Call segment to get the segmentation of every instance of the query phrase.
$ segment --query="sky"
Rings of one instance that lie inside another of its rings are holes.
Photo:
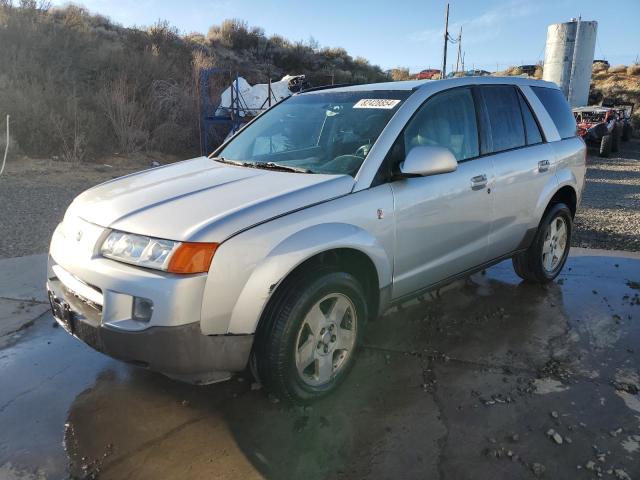
[[[442,61],[442,42],[446,1],[426,0],[322,0],[316,1],[280,0],[74,0],[92,12],[105,15],[123,26],[147,26],[164,19],[184,33],[197,32],[206,34],[210,26],[229,18],[237,18],[264,29],[267,35],[278,34],[294,41],[308,41],[312,36],[321,46],[344,47],[353,57],[361,56],[385,69],[403,67],[415,72],[425,68],[440,68]],[[462,26],[462,49],[465,54],[465,67],[492,71],[514,65],[531,64],[543,60],[547,24],[567,21],[572,17],[599,21],[595,57],[607,59],[612,65],[634,63],[640,55],[640,0],[488,0],[484,1],[450,0],[449,32],[455,38]],[[456,60],[458,45],[449,45],[448,70]],[[69,0],[53,0],[53,5],[65,5]]]

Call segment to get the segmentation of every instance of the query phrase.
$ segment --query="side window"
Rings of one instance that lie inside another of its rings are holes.
[[[514,87],[510,86],[485,86],[480,88],[488,120],[488,139],[490,143],[488,153],[494,153],[510,149],[521,147],[526,144],[523,120],[520,107],[518,94]]]
[[[458,88],[436,94],[425,103],[407,125],[402,136],[405,155],[413,146],[441,146],[449,149],[458,161],[475,157],[479,155],[478,135],[473,97],[470,88]]]
[[[576,135],[576,122],[569,106],[562,93],[559,89],[533,86],[532,89],[543,105],[549,114],[555,125],[562,139],[573,137]]]
[[[526,139],[527,145],[532,145],[540,143],[543,141],[539,127],[535,118],[529,106],[520,92],[518,96],[519,98],[525,129]]]

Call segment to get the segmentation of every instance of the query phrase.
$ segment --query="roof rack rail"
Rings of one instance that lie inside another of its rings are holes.
[[[346,87],[355,85],[357,84],[349,83],[343,83],[339,84],[328,85],[313,87],[303,90],[297,93],[305,93],[315,91],[331,89],[336,88]]]

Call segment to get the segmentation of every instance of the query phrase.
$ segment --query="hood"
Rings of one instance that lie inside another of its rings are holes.
[[[352,190],[354,180],[351,176],[292,173],[226,165],[204,157],[148,170],[103,183],[84,192],[73,201],[66,215],[79,217],[94,224],[133,233],[181,241],[206,241],[219,242],[244,229],[292,211],[347,194]]]

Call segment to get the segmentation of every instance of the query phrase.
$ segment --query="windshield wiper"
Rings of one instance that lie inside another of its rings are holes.
[[[213,160],[218,162],[223,163],[239,166],[248,167],[254,166],[254,164],[252,163],[234,160],[224,159],[226,158],[220,157],[209,157]]]
[[[250,162],[226,159],[222,157],[209,157],[213,160],[219,162],[233,165],[238,166],[256,168],[268,169],[272,169],[284,171],[288,171],[298,173],[315,173],[311,170],[306,168],[284,165],[273,162],[259,163],[261,162]]]
[[[306,168],[279,164],[274,162],[260,163],[256,162],[249,165],[256,168],[272,169],[300,173],[315,173],[311,170]]]

